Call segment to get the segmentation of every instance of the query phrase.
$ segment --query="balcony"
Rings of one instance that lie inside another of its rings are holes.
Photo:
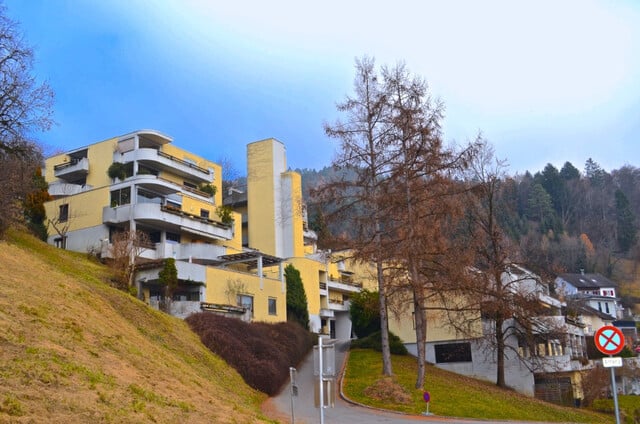
[[[213,176],[209,170],[198,166],[194,164],[163,152],[153,148],[141,148],[139,149],[130,151],[123,153],[118,161],[126,163],[136,161],[145,164],[145,163],[169,173],[181,176],[181,177],[195,180],[199,182],[212,182]]]
[[[108,224],[120,224],[128,222],[132,219],[138,222],[147,224],[152,227],[167,229],[177,232],[185,232],[201,236],[202,237],[214,240],[229,240],[233,238],[233,231],[231,226],[206,218],[184,212],[180,210],[166,207],[156,203],[142,203],[134,205],[127,204],[116,207],[103,207],[103,223]]]
[[[89,185],[73,184],[56,181],[50,184],[48,188],[48,191],[50,195],[56,198],[61,197],[69,196],[81,193],[85,191],[91,190],[93,187]]]
[[[321,308],[319,314],[320,318],[334,318],[335,316],[334,311],[330,309],[325,308]]]
[[[73,158],[69,161],[54,166],[54,177],[62,179],[69,181],[74,181],[83,178],[88,174],[89,170],[89,162],[88,158],[84,157],[85,158]]]
[[[362,287],[362,283],[349,280],[337,281],[330,278],[327,283],[328,288],[333,291],[337,291],[347,293],[356,293],[361,291]]]
[[[329,299],[328,302],[328,308],[332,311],[349,311],[350,305],[350,301],[345,301],[337,299]]]

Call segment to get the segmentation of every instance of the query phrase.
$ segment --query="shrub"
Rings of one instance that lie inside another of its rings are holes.
[[[381,325],[379,308],[379,293],[376,291],[370,291],[364,288],[362,291],[351,296],[351,302],[349,311],[354,333],[360,338],[366,337],[375,332],[380,330]]]
[[[381,331],[377,331],[364,338],[351,341],[351,348],[373,349],[377,351],[382,351],[381,344]],[[401,339],[396,335],[389,331],[389,338],[390,350],[392,354],[401,355],[408,355],[408,352]]]
[[[311,334],[296,323],[247,323],[238,319],[221,316],[211,313],[205,312],[191,315],[186,321],[194,332],[198,334],[204,345],[222,358],[240,374],[248,385],[271,396],[277,394],[282,386],[289,380],[289,367],[298,365],[310,350],[313,344],[313,338]]]

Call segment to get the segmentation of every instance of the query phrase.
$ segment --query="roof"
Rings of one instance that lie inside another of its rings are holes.
[[[558,275],[558,278],[564,280],[578,289],[589,289],[613,287],[617,287],[617,283],[616,283],[601,275],[589,273],[585,274],[579,273],[566,273]]]

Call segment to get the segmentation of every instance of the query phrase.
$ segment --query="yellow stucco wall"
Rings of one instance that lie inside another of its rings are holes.
[[[482,336],[482,330],[478,312],[467,312],[469,319],[473,318],[473,322],[467,334],[462,334],[458,332],[449,324],[451,313],[447,314],[445,311],[437,310],[441,305],[436,302],[431,302],[426,306],[437,309],[430,309],[426,310],[427,330],[426,338],[428,342],[435,341],[449,341],[472,337],[478,337]],[[404,343],[415,343],[416,339],[413,314],[414,310],[410,294],[405,292],[402,296],[397,292],[394,299],[390,299],[389,303],[393,305],[391,309],[396,310],[389,313],[389,329],[401,338]]]
[[[225,241],[224,244],[228,249],[227,254],[240,253],[242,250],[242,215],[237,212],[232,212],[233,220],[233,240]]]
[[[279,142],[273,139],[251,143],[247,147],[247,167],[249,234],[249,247],[257,249],[267,254],[276,255],[275,243],[276,237],[274,221],[276,222],[274,198],[274,183],[275,179],[273,162],[274,158],[274,144]]]
[[[307,298],[308,308],[309,314],[319,314],[321,306],[320,301],[319,274],[325,267],[323,263],[310,259],[302,257],[297,258],[289,258],[286,263],[293,265],[300,273]]]
[[[286,199],[284,197],[282,202],[283,208],[283,213],[285,216],[285,222],[291,226],[291,240],[289,240],[293,247],[293,256],[299,257],[305,254],[304,242],[303,225],[301,176],[298,172],[289,171],[282,174],[283,180],[288,180],[291,190]]]
[[[49,219],[55,219],[59,217],[59,209],[60,205],[69,204],[67,224],[69,225],[68,230],[69,231],[96,226],[102,224],[102,213],[103,207],[109,204],[110,191],[108,187],[101,188],[88,191],[72,196],[58,199],[45,203],[45,210]],[[50,225],[48,229],[50,235],[57,233]]]
[[[91,145],[88,152],[89,166],[89,173],[87,176],[87,183],[95,188],[102,187],[112,183],[107,174],[107,171],[113,162],[114,151],[117,145],[117,139],[113,138],[108,140]],[[103,204],[104,205],[108,205],[108,202]]]
[[[281,322],[286,321],[286,292],[282,290],[282,284],[279,280],[264,278],[261,287],[260,278],[256,275],[234,272],[227,270],[218,268],[208,267],[206,277],[206,302],[225,304],[236,305],[236,294],[244,294],[253,296],[254,312],[253,321],[272,322]],[[276,315],[269,315],[268,310],[268,298],[276,298]]]
[[[110,184],[111,182],[107,175],[107,171],[112,162],[113,153],[117,144],[117,138],[112,138],[107,140],[95,143],[85,147],[87,150],[87,157],[89,164],[89,172],[87,176],[86,184],[98,188]],[[53,155],[45,160],[45,172],[43,176],[48,183],[55,181],[57,179],[54,175],[54,166],[67,162],[71,159],[67,153]],[[83,148],[73,150],[75,151],[82,150]]]

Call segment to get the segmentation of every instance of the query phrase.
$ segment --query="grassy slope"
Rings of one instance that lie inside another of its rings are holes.
[[[227,423],[270,422],[259,411],[265,396],[249,388],[237,373],[207,349],[182,321],[152,310],[137,300],[104,284],[109,271],[80,255],[52,248],[30,237],[17,233],[10,233],[8,242],[0,241],[0,422],[158,422]]]
[[[601,423],[611,423],[615,421],[613,416],[595,413],[585,409],[566,408],[527,397],[512,391],[500,389],[494,385],[462,376],[429,365],[424,386],[431,396],[430,411],[436,415],[485,419],[566,422]],[[413,400],[405,405],[394,402],[377,401],[362,395],[366,388],[373,385],[375,381],[381,377],[382,370],[380,353],[371,350],[355,349],[350,352],[344,383],[344,389],[346,396],[356,401],[367,405],[409,413],[420,414],[427,409],[422,397],[423,392],[413,389],[417,372],[417,366],[414,357],[392,355],[393,369],[396,381]]]

